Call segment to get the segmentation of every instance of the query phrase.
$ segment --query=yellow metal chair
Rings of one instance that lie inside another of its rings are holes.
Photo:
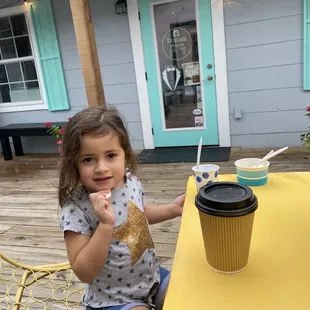
[[[20,263],[8,257],[0,252],[0,310],[35,310],[40,309],[45,310],[80,309],[86,309],[82,304],[82,300],[84,293],[84,286],[75,276],[68,262],[59,264],[36,266],[28,266]]]

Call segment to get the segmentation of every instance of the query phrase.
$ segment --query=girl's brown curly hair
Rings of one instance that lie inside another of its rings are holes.
[[[123,121],[115,108],[99,107],[90,107],[79,112],[69,121],[65,129],[63,140],[63,158],[60,175],[58,196],[59,200],[59,205],[62,207],[66,203],[71,201],[79,189],[80,188],[78,168],[77,167],[77,160],[80,150],[80,138],[83,134],[102,135],[106,135],[113,133],[117,135],[119,142],[125,153],[126,165],[127,168],[130,173],[135,174],[136,170],[136,156],[131,146],[129,136]]]

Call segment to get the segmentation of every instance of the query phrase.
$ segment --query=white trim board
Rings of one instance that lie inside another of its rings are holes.
[[[216,80],[216,88],[219,140],[219,146],[231,146],[231,142],[229,118],[229,106],[228,97],[227,74],[226,51],[224,24],[224,19],[223,4],[224,0],[204,0],[207,1],[211,1],[211,7],[213,35],[215,72]],[[145,149],[154,149],[154,143],[151,125],[152,123],[147,84],[145,77],[146,68],[145,67],[141,29],[140,26],[138,0],[127,0],[128,15],[132,48],[136,78],[139,102],[142,126],[144,145]]]
[[[207,1],[211,1],[212,26],[213,30],[214,61],[215,63],[215,75],[217,106],[218,123],[219,137],[219,145],[222,147],[227,147],[231,146],[230,124],[229,115],[229,107],[228,90],[227,73],[226,50],[225,34],[224,17],[224,0],[204,0]]]
[[[141,119],[143,136],[144,144],[144,149],[154,149],[154,142],[152,132],[152,124],[150,107],[149,100],[147,83],[145,77],[146,67],[145,69],[144,53],[143,48],[142,35],[140,26],[138,0],[128,0],[127,5],[129,24],[131,40],[134,63],[136,79]]]

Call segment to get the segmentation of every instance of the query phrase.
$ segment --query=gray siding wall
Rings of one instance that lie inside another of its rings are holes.
[[[229,99],[230,107],[230,122],[233,146],[253,147],[296,146],[300,145],[300,132],[305,131],[309,125],[308,119],[304,116],[306,107],[310,105],[310,92],[304,91],[302,87],[303,75],[303,0],[233,0],[228,3],[224,3],[224,8],[227,54]],[[234,113],[239,107],[242,111],[242,119],[235,119]]]
[[[143,140],[141,122],[136,84],[129,28],[127,15],[123,15],[119,16],[114,13],[114,0],[90,0],[91,9],[104,88],[107,103],[116,107],[123,116],[126,121],[131,138],[132,145],[136,149],[143,149]],[[52,0],[55,20],[69,97],[71,109],[67,111],[55,112],[45,111],[34,111],[7,113],[0,113],[0,123],[4,125],[6,124],[13,123],[56,121],[65,121],[68,117],[73,115],[87,106],[87,100],[75,35],[69,2],[68,0]],[[45,153],[57,152],[57,148],[54,137],[23,137],[24,152],[29,153]]]

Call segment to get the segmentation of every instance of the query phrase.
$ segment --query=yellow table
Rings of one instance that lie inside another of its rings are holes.
[[[193,177],[189,178],[183,216],[167,295],[164,310],[198,310],[202,309],[211,310],[301,310],[310,309],[310,172],[302,173],[283,173],[269,174],[269,180],[266,186],[252,188],[259,200],[259,205],[255,216],[249,261],[245,270],[240,273],[232,275],[219,274],[210,269],[206,262],[198,213],[194,203],[196,191]],[[222,175],[220,180],[231,181],[236,181],[236,175]]]

